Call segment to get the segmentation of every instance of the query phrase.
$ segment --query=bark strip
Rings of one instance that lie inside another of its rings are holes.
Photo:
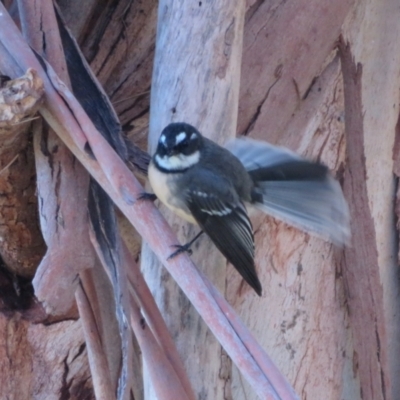
[[[88,236],[87,198],[89,181],[89,175],[58,137],[47,125],[36,124],[34,142],[41,227],[48,249],[39,267],[34,279],[35,293],[39,300],[43,302],[47,312],[51,314],[62,315],[67,313],[75,304],[74,291],[78,282],[77,276],[80,271],[93,266],[95,257]],[[34,49],[51,63],[57,72],[68,85],[69,79],[52,1],[42,0],[34,2],[19,1],[19,10],[24,36]]]
[[[351,219],[352,245],[345,248],[342,270],[348,292],[347,299],[354,343],[354,372],[360,375],[361,397],[365,400],[386,400],[386,389],[389,385],[388,362],[387,351],[388,347],[384,316],[383,290],[379,274],[378,253],[376,245],[376,236],[374,224],[369,206],[366,179],[366,169],[364,149],[364,137],[362,95],[362,65],[354,61],[350,46],[341,39],[339,47],[344,83],[345,119],[347,150],[347,161],[344,182],[344,192],[349,204]]]

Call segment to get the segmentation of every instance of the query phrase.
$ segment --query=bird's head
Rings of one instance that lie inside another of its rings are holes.
[[[160,136],[156,152],[154,156],[154,160],[158,167],[168,171],[183,171],[195,165],[200,159],[200,153],[203,142],[203,138],[196,128],[186,123],[172,123],[165,127]]]

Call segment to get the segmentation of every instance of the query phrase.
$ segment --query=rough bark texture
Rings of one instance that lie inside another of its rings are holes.
[[[86,351],[80,321],[66,321],[46,326],[22,319],[20,314],[16,313],[11,316],[0,315],[0,329],[1,333],[0,348],[0,372],[2,379],[2,384],[0,388],[0,398],[14,400],[48,399],[53,400],[59,399],[90,400],[94,399],[91,387],[91,378],[88,368]]]
[[[78,283],[77,277],[79,272],[93,266],[95,261],[94,252],[88,238],[87,200],[89,183],[89,174],[76,160],[64,144],[47,124],[38,122],[34,127],[34,144],[41,229],[47,246],[47,251],[40,264],[33,281],[36,296],[43,304],[49,314],[64,315],[74,308],[75,302],[74,289]],[[32,48],[52,65],[59,77],[69,86],[69,78],[52,1],[47,0],[32,3],[18,2],[19,13],[23,35]]]
[[[345,28],[355,60],[363,63],[363,75],[359,84],[362,106],[358,113],[361,120],[360,144],[350,147],[362,157],[365,146],[365,161],[353,172],[347,170],[345,180],[354,179],[360,187],[350,190],[359,199],[349,198],[353,214],[353,245],[346,250],[346,263],[340,267],[336,257],[332,257],[331,248],[311,237],[307,245],[285,227],[263,224],[260,232],[257,255],[267,280],[271,281],[271,292],[267,293],[266,306],[239,301],[235,293],[232,297],[243,311],[243,317],[254,326],[259,338],[271,352],[302,398],[356,399],[361,398],[398,398],[398,306],[398,274],[395,259],[393,220],[393,187],[391,155],[398,112],[399,65],[398,58],[398,32],[388,27],[397,25],[390,19],[400,16],[394,2],[369,2],[359,5],[348,17]],[[280,135],[277,143],[287,145],[312,157],[319,157],[342,176],[345,144],[343,136],[343,92],[341,80],[332,69],[332,62],[314,83],[306,96],[301,95],[297,111],[287,121],[285,132]],[[279,123],[270,117],[264,124],[266,129]],[[271,314],[264,325],[260,312],[264,314],[266,309]],[[346,107],[346,116],[356,118],[354,110]],[[354,140],[356,134],[350,127],[347,136]],[[275,131],[263,136],[275,140]],[[242,391],[239,378],[235,375],[238,391]],[[250,390],[244,389],[248,398],[252,398]],[[261,124],[259,129],[253,134],[261,136]],[[315,43],[310,37],[306,43]],[[366,174],[362,173],[361,165],[365,168]],[[324,85],[321,79],[329,78]],[[259,102],[261,111],[265,106]],[[327,391],[326,382],[331,382]],[[274,86],[271,93],[279,89]],[[353,253],[351,261],[347,257]],[[313,59],[319,55],[314,52]]]
[[[311,84],[313,79],[322,72],[327,57],[334,47],[344,20],[355,0],[342,0],[331,2],[316,0],[304,0],[293,2],[282,2],[277,0],[271,2],[257,1],[247,12],[243,57],[242,75],[245,79],[241,81],[238,129],[239,134],[247,134],[274,142],[279,141],[292,114],[298,107]]]
[[[343,283],[339,270],[338,256],[341,250],[322,240],[308,235],[268,217],[254,219],[256,231],[256,260],[261,281],[265,284],[265,294],[261,300],[240,295],[242,282],[232,275],[228,287],[228,298],[240,312],[243,319],[251,327],[257,338],[265,347],[292,384],[302,399],[324,398],[329,399],[356,398],[357,382],[351,372],[352,353],[351,334],[345,309],[346,299]],[[299,105],[297,111],[288,123],[288,129],[278,144],[287,146],[313,159],[319,159],[335,170],[342,168],[344,159],[343,83],[341,78],[339,60],[335,57],[312,86],[308,95]],[[233,378],[233,398],[255,398],[250,389],[235,372]]]
[[[361,387],[368,389],[362,391],[362,397],[370,399],[384,399],[388,379],[387,350],[387,337],[384,323],[383,292],[379,276],[377,247],[376,242],[376,233],[369,206],[366,179],[366,167],[364,149],[364,126],[362,104],[362,73],[363,69],[361,63],[356,64],[353,59],[350,46],[341,41],[340,50],[345,89],[345,114],[347,145],[347,162],[344,183],[344,190],[349,200],[350,210],[352,216],[353,246],[345,249],[344,255],[343,272],[344,279],[347,283],[349,315],[354,335],[354,347],[353,362],[354,368],[360,375]]]
[[[43,96],[43,84],[33,72],[28,72],[24,77],[11,81],[4,80],[4,84],[0,85],[0,136],[1,140],[0,151],[0,190],[1,194],[0,203],[0,252],[6,268],[14,274],[29,278],[33,276],[39,263],[45,252],[45,245],[37,223],[38,219],[38,206],[35,194],[35,174],[32,142],[30,127]]]
[[[396,256],[398,248],[398,232],[395,228],[394,208],[395,184],[393,173],[393,151],[396,135],[396,126],[399,114],[400,60],[400,28],[396,22],[400,16],[400,10],[395,0],[388,0],[381,2],[371,0],[360,4],[348,20],[344,31],[356,63],[361,63],[362,69],[361,90],[366,179],[368,199],[368,204],[375,233],[375,242],[377,257],[375,261],[371,258],[357,260],[365,263],[358,266],[359,272],[356,277],[358,286],[365,278],[360,281],[359,273],[367,274],[371,290],[370,297],[377,318],[369,329],[375,326],[375,335],[369,332],[371,347],[367,347],[372,361],[363,363],[359,360],[361,387],[364,399],[371,398],[397,399],[400,392],[399,369],[398,355],[400,351],[399,271]],[[365,334],[368,319],[367,315],[362,323],[354,324],[354,336]],[[365,289],[355,305],[357,311],[368,304],[365,298],[367,292]],[[371,369],[377,370],[381,377],[366,378]],[[371,247],[368,241],[372,239],[369,235],[362,247]],[[371,265],[377,272],[370,273]]]
[[[345,185],[352,211],[353,246],[343,251],[267,217],[257,217],[253,220],[256,231],[256,261],[265,293],[261,299],[253,295],[229,266],[226,273],[214,265],[222,261],[208,240],[202,239],[194,248],[194,259],[214,266],[204,270],[213,282],[227,288],[225,295],[295,388],[302,399],[396,399],[400,390],[399,336],[400,330],[398,263],[398,237],[394,218],[395,176],[400,177],[399,102],[400,72],[399,25],[400,11],[397,0],[268,2],[260,0],[248,0],[243,43],[242,73],[239,100],[238,132],[286,146],[308,157],[325,162]],[[125,130],[145,149],[147,139],[151,80],[158,4],[154,1],[135,1],[125,0],[72,2],[63,0],[59,2],[69,27],[73,29],[91,66],[113,101]],[[29,299],[21,306],[21,297],[14,295],[1,301],[0,338],[2,388],[0,396],[18,399],[38,398],[93,398],[81,330],[78,322],[69,321],[47,326],[35,325],[22,318],[36,306]],[[198,53],[204,52],[201,62],[184,58],[193,50],[188,44],[197,25],[176,22],[170,34],[180,34],[184,56],[178,57],[179,47],[174,48],[174,61],[166,71],[156,71],[155,77],[175,72],[181,79],[169,82],[167,90],[154,85],[153,100],[161,119],[152,122],[152,149],[162,127],[172,120],[182,119],[195,124],[207,135],[223,132],[216,140],[223,141],[236,124],[235,111],[225,107],[227,100],[202,99],[201,95],[208,89],[207,79],[222,78],[224,69],[213,69],[218,62],[223,66],[228,58],[232,31],[227,30],[224,43],[212,50],[196,43]],[[154,261],[153,267],[146,272],[182,355],[186,358],[188,372],[200,398],[255,399],[255,395],[196,315],[186,298],[176,289],[169,275]],[[356,81],[342,79],[342,68],[336,46],[341,33],[348,44],[356,76],[358,63],[362,64],[362,73]],[[191,2],[193,19],[207,13],[214,2]],[[356,85],[359,103],[356,112],[349,107],[356,100],[343,98],[349,85]],[[183,241],[198,231],[171,219]],[[191,74],[195,68],[210,67],[210,75],[194,81]],[[222,15],[214,12],[207,21],[223,30]],[[0,176],[0,181],[11,176],[12,167],[21,172],[19,158]],[[1,274],[0,287],[13,288],[13,277]],[[166,23],[172,9],[164,15],[161,1],[160,21]],[[173,16],[177,22],[185,10],[182,4]],[[116,362],[108,353],[115,381]],[[397,217],[400,213],[400,190],[397,194]],[[10,162],[1,156],[0,170]],[[358,118],[357,126],[352,128],[351,118]],[[206,58],[214,51],[219,55],[213,59]],[[15,307],[30,310],[15,312]],[[140,251],[134,241],[135,255]],[[212,122],[203,125],[204,118]]]

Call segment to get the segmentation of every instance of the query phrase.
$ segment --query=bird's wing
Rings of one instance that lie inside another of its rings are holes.
[[[225,147],[241,161],[247,171],[254,170],[260,168],[270,167],[279,164],[301,160],[300,156],[286,148],[269,144],[269,143],[248,138],[236,138],[226,143]]]
[[[195,219],[200,226],[207,234],[220,251],[237,270],[251,287],[260,295],[262,289],[256,271],[254,263],[254,241],[251,223],[249,219],[245,208],[242,203],[231,191],[227,190],[227,182],[219,185],[215,178],[207,182],[207,191],[202,185],[200,190],[197,182],[196,188],[189,186],[185,193],[185,198],[186,204]]]

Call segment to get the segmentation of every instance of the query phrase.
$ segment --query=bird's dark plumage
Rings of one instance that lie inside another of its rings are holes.
[[[349,222],[347,206],[339,185],[330,175],[326,166],[303,159],[288,150],[257,141],[238,139],[224,148],[204,137],[191,125],[184,123],[172,123],[165,128],[160,137],[157,149],[149,168],[149,179],[156,194],[165,204],[188,221],[197,223],[207,234],[221,252],[256,292],[261,296],[261,285],[257,276],[254,260],[254,241],[252,227],[244,203],[251,203],[265,212],[308,231],[312,231],[328,237],[335,242],[342,243],[349,237]]]
[[[199,189],[198,181],[189,186],[185,191],[185,197],[187,206],[195,219],[199,225],[206,233],[221,252],[238,271],[250,286],[256,291],[258,295],[261,295],[261,286],[256,271],[254,263],[254,242],[252,226],[244,206],[242,202],[235,193],[234,188],[223,184],[219,185],[219,177],[213,176],[213,187]],[[199,175],[204,177],[204,173]]]

